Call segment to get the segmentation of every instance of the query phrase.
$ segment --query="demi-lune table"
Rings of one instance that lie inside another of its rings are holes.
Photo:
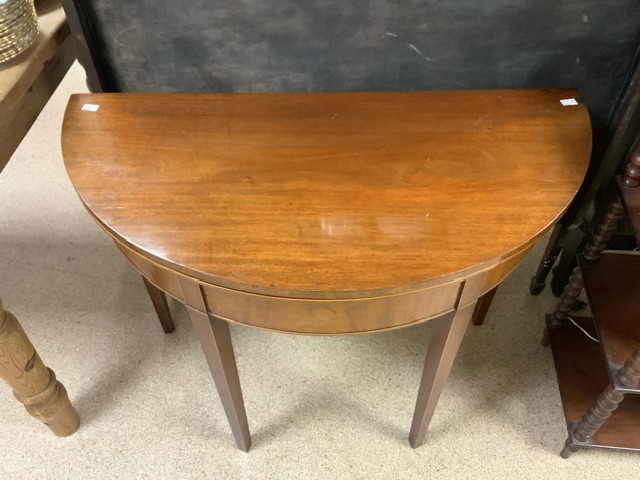
[[[587,168],[592,143],[588,112],[576,89],[438,92],[231,94],[111,94],[73,95],[69,102],[63,125],[62,146],[68,174],[88,212],[109,234],[146,281],[184,303],[190,313],[239,448],[250,448],[250,435],[227,322],[287,333],[333,335],[379,332],[434,321],[409,439],[414,448],[421,444],[478,299],[498,285],[566,209],[580,185]]]

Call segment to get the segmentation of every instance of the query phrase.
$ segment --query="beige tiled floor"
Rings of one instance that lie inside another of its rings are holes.
[[[413,451],[406,440],[430,328],[428,324],[389,333],[351,337],[319,338],[288,336],[232,326],[232,331],[254,443],[248,455],[237,450],[187,314],[177,302],[170,303],[178,325],[175,334],[163,335],[141,281],[107,237],[84,212],[66,176],[59,147],[61,119],[69,93],[86,91],[82,69],[75,66],[5,170],[0,175],[0,292],[6,307],[18,317],[46,364],[53,368],[67,389],[83,420],[78,433],[61,440],[25,413],[6,385],[0,384],[0,479],[128,478],[293,478],[413,479],[418,478],[640,478],[640,457],[635,453],[587,450],[563,461],[558,455],[566,434],[550,351],[540,346],[544,312],[552,310],[555,301],[547,291],[537,298],[528,295],[528,282],[540,255],[539,247],[501,287],[483,327],[469,328],[423,447]]]

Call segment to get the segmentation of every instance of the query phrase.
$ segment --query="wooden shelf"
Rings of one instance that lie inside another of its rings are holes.
[[[589,262],[580,257],[579,264],[583,274],[586,291],[597,331],[610,380],[620,391],[640,394],[640,387],[625,388],[617,382],[616,374],[640,343],[640,291],[637,284],[640,279],[640,255],[620,252],[608,252],[602,254],[597,262]]]
[[[40,33],[34,44],[15,58],[0,64],[0,171],[3,169],[75,59],[75,52],[69,36],[69,28],[59,0],[43,0],[36,3]]]
[[[609,378],[599,344],[588,338],[585,334],[572,324],[568,324],[562,328],[548,328],[549,338],[554,360],[568,432],[571,432],[573,424],[577,423],[593,404],[600,394],[609,383]],[[640,395],[629,394],[601,428],[595,433],[586,447],[595,447],[640,450]],[[576,322],[595,337],[596,330],[592,317],[572,317]]]

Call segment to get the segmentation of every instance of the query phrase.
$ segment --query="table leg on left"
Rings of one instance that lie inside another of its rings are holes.
[[[0,377],[13,389],[15,397],[24,405],[29,414],[42,421],[58,436],[68,436],[72,434],[78,429],[80,421],[78,414],[70,402],[65,388],[56,378],[54,373],[44,365],[35,349],[15,317],[11,313],[4,310],[0,300]]]
[[[409,442],[413,448],[419,447],[423,442],[430,422],[432,418],[439,398],[444,388],[456,355],[467,327],[475,309],[477,300],[457,310],[454,315],[448,315],[435,320],[435,329],[432,334],[427,353],[412,424],[409,437]]]

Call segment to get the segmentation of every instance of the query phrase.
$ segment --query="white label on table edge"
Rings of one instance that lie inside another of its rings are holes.
[[[561,102],[563,106],[571,106],[578,105],[578,103],[575,98],[570,98],[568,99],[561,99],[560,102]]]
[[[100,107],[99,105],[95,104],[84,104],[81,110],[94,112],[98,110]]]

